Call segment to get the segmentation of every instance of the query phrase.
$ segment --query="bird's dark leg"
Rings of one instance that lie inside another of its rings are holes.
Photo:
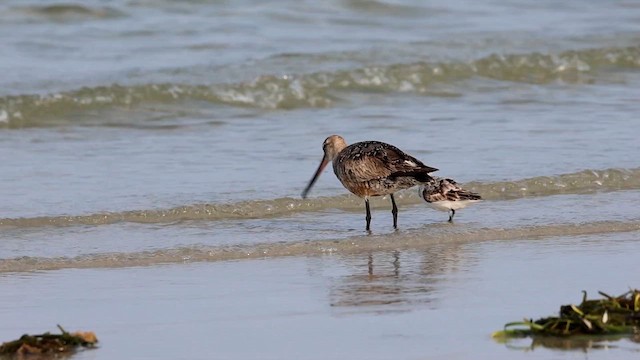
[[[455,214],[455,210],[453,209],[451,209],[451,214],[448,221],[451,222],[452,222],[453,218]]]
[[[366,214],[366,230],[369,231],[370,229],[371,215],[370,210],[369,199],[367,198],[365,198]]]
[[[397,206],[395,202],[394,195],[392,194],[390,194],[390,196],[392,204],[393,224],[393,226],[396,230],[397,228],[397,216],[398,210]]]

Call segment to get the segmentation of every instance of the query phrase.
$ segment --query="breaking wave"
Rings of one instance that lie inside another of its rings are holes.
[[[23,15],[36,17],[53,21],[64,21],[96,19],[114,18],[124,16],[122,12],[111,7],[93,7],[76,4],[71,4],[59,3],[61,4],[41,5],[30,5],[13,8],[13,12]]]
[[[206,220],[210,221],[275,217],[292,215],[296,213],[320,211],[328,209],[361,210],[363,200],[351,195],[307,199],[291,198],[282,198],[267,200],[258,200],[221,204],[192,204],[169,209],[149,210],[137,210],[83,215],[22,218],[8,218],[0,219],[0,228],[7,227],[23,228],[30,227],[84,225],[102,225],[122,222],[145,223],[168,223],[191,220]],[[512,181],[502,181],[489,183],[471,182],[464,185],[468,189],[480,193],[485,200],[500,200],[568,194],[582,194],[603,191],[631,190],[640,189],[640,168],[625,169],[587,170],[555,176],[544,176]],[[399,204],[417,204],[421,202],[416,190],[408,190],[398,194],[397,199]],[[374,199],[372,203],[373,207],[389,205],[381,199]]]
[[[434,83],[453,83],[474,77],[482,77],[502,81],[544,84],[559,80],[576,83],[591,81],[590,74],[602,68],[640,68],[640,46],[634,47],[604,48],[563,52],[559,54],[544,54],[540,53],[501,55],[496,54],[468,62],[424,62],[375,66],[330,72],[278,76],[274,75],[263,75],[249,82],[207,85],[174,84],[170,83],[124,86],[116,84],[108,86],[93,87],[52,94],[40,95],[29,94],[0,97],[0,125],[12,128],[47,126],[51,120],[73,114],[114,107],[130,107],[147,103],[162,103],[182,101],[203,101],[230,106],[270,109],[289,109],[313,107],[328,107],[340,100],[339,93],[364,91],[387,92],[410,92],[438,96],[456,96],[433,89]]]
[[[319,240],[315,241],[267,243],[252,245],[185,247],[181,248],[122,253],[108,253],[56,258],[34,257],[27,256],[0,260],[0,273],[66,269],[67,268],[114,268],[179,263],[284,257],[289,256],[312,256],[330,254],[366,253],[376,251],[428,248],[439,242],[456,243],[479,242],[484,241],[521,239],[556,236],[576,236],[596,234],[631,232],[640,230],[640,221],[620,222],[610,221],[581,224],[561,224],[511,228],[481,228],[462,230],[456,230],[452,227],[429,228],[391,234],[347,237],[343,239]]]

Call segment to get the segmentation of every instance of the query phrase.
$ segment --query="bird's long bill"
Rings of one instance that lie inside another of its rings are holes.
[[[314,175],[304,190],[301,195],[303,199],[306,198],[309,191],[312,187],[328,163],[327,157],[323,157],[323,158],[316,171]]]

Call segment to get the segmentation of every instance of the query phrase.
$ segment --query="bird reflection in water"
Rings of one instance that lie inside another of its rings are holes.
[[[370,253],[366,255],[366,271],[363,256],[344,258],[347,262],[353,265],[354,273],[336,279],[330,289],[330,296],[331,306],[350,312],[377,312],[381,313],[410,311],[417,306],[433,306],[436,299],[435,292],[439,283],[448,277],[445,274],[458,271],[461,255],[457,245],[449,244],[435,245],[425,252],[411,251],[401,251]]]

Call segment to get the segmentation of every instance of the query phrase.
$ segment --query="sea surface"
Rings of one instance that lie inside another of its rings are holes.
[[[637,358],[640,348],[636,338],[545,347],[525,340],[503,345],[490,337],[507,322],[552,315],[563,304],[580,302],[582,290],[619,294],[640,286],[637,265],[640,243],[640,7],[639,1],[499,1],[337,0],[319,1],[197,0],[29,1],[8,0],[0,3],[0,306],[0,343],[28,333],[55,331],[55,326],[96,331],[101,347],[75,356],[79,359],[147,358],[160,359],[352,359],[585,358]],[[398,193],[399,230],[393,230],[389,198],[373,200],[372,232],[365,232],[364,205],[327,170],[304,201],[300,195],[322,158],[322,140],[335,133],[349,141],[377,140],[391,143],[483,196],[485,201],[457,212],[454,222],[424,205],[414,188]]]

